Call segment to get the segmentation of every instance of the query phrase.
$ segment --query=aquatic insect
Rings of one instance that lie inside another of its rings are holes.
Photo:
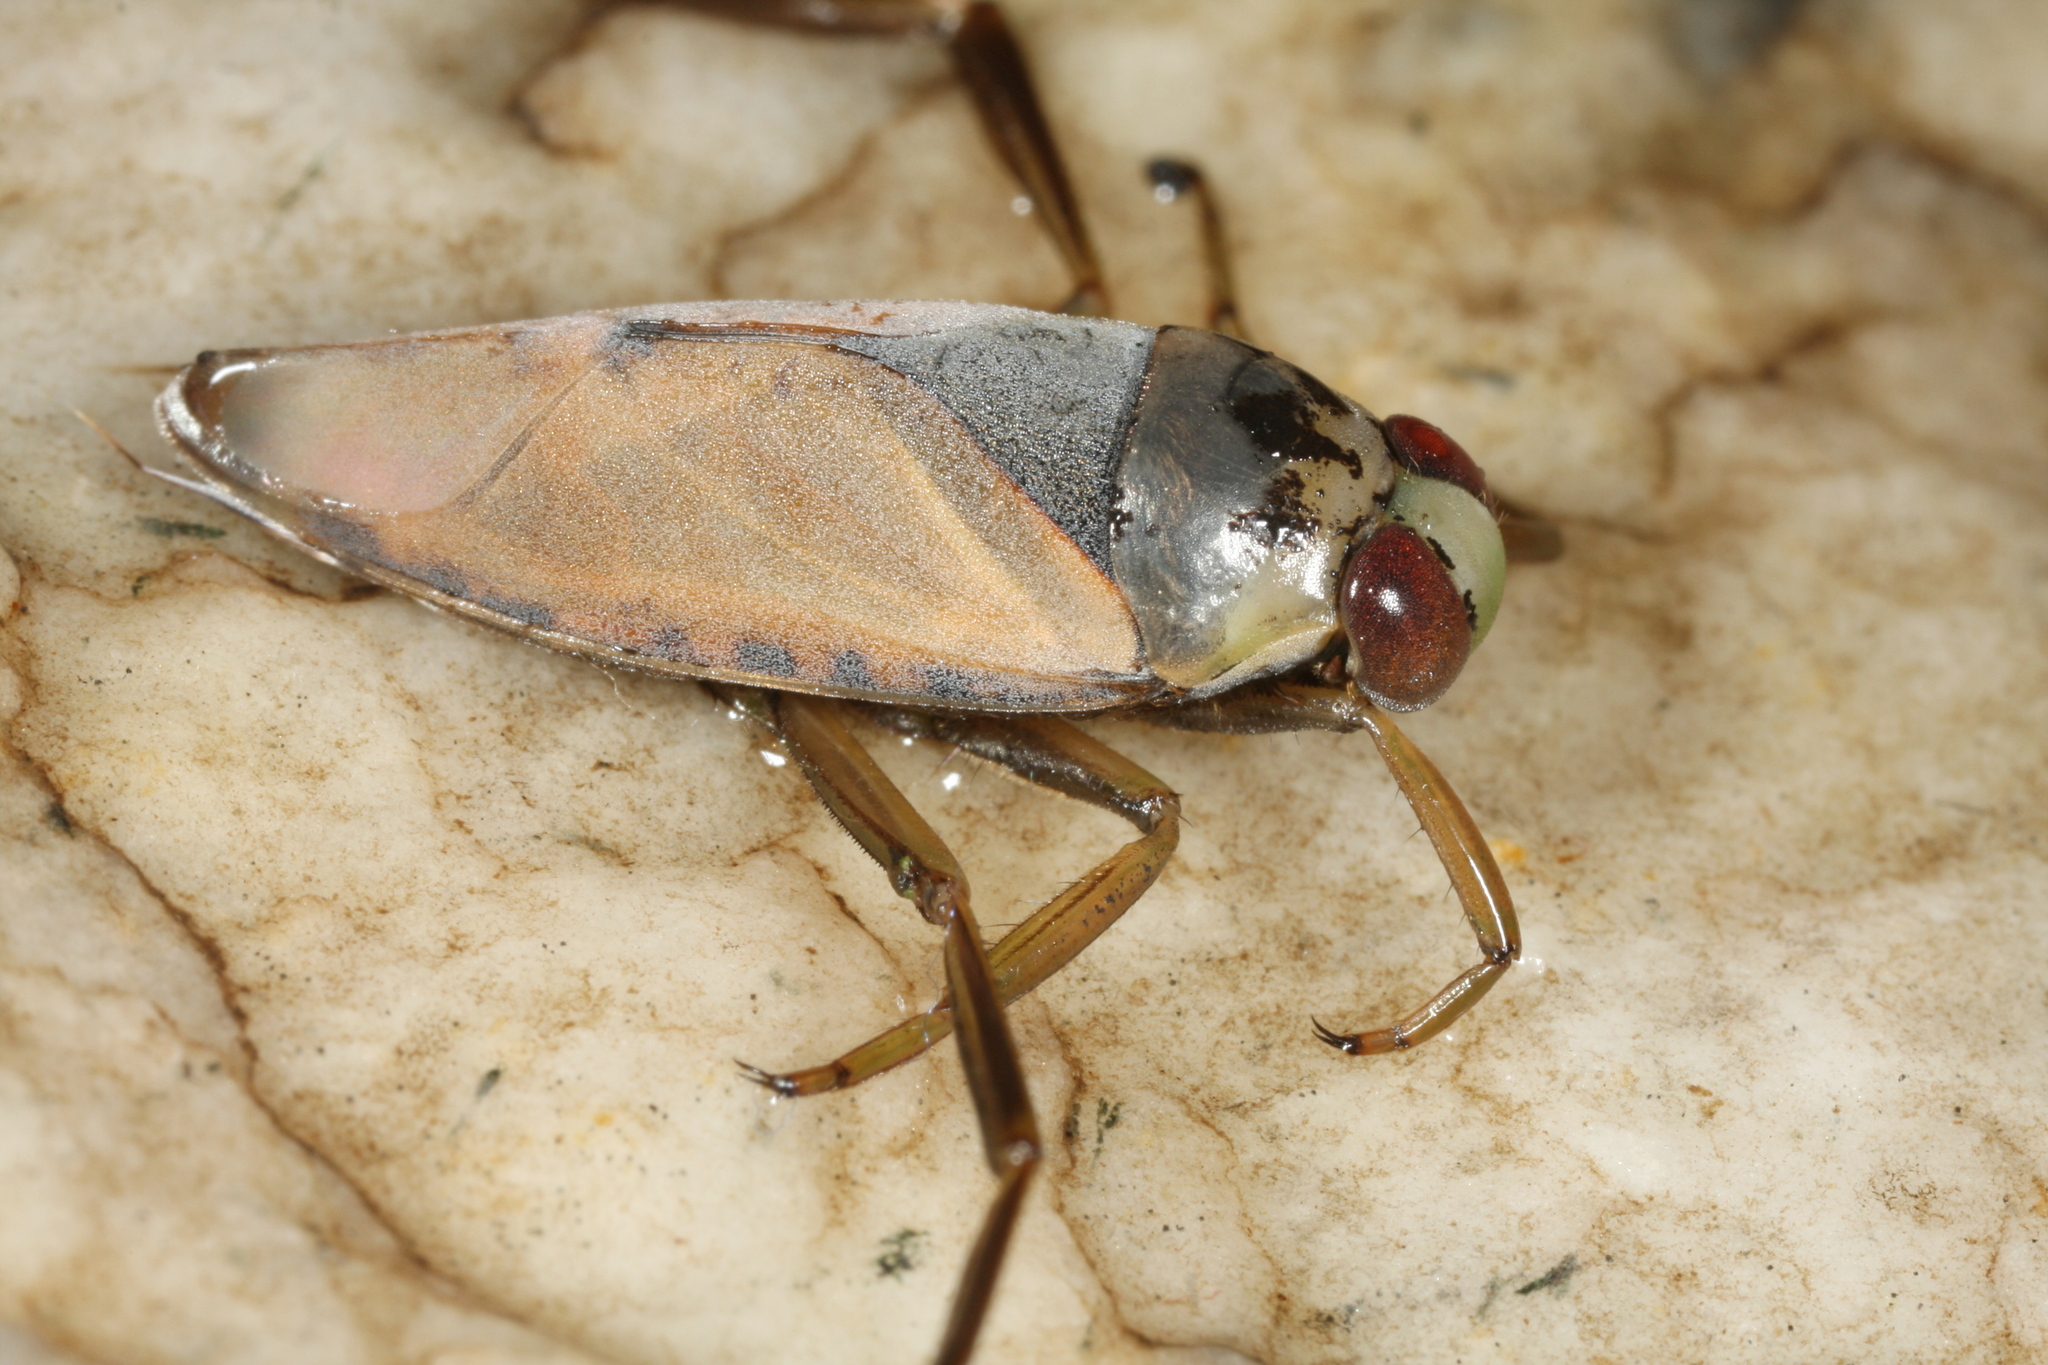
[[[1495,501],[1478,466],[1446,433],[1414,417],[1378,418],[1298,368],[1235,337],[1227,274],[1212,248],[1213,331],[979,304],[723,302],[644,307],[303,349],[206,352],[158,400],[159,421],[184,462],[163,477],[229,506],[331,565],[548,647],[634,669],[694,679],[777,736],[825,804],[942,935],[947,992],[932,1008],[821,1066],[749,1076],[783,1095],[813,1095],[858,1084],[956,1032],[997,1190],[963,1273],[939,1359],[968,1358],[1042,1146],[1003,1009],[1072,960],[1151,886],[1178,843],[1179,799],[1166,784],[1071,724],[1070,716],[1115,715],[1206,731],[1366,730],[1433,841],[1479,945],[1481,959],[1411,1014],[1374,1032],[1316,1034],[1349,1054],[1405,1049],[1443,1030],[1501,978],[1520,952],[1513,907],[1487,846],[1449,784],[1387,717],[1439,698],[1495,620],[1507,561]],[[1139,834],[991,947],[984,945],[957,860],[845,728],[847,705],[900,734],[935,738],[1129,820]],[[1076,313],[1102,303],[1101,275],[1000,13],[975,4],[948,34],[964,70],[983,70],[984,111],[1074,269]],[[1160,162],[1152,176],[1166,194],[1196,196],[1213,249],[1221,238],[1193,168]]]

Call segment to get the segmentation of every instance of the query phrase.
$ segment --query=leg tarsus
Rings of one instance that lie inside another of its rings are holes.
[[[1377,1055],[1410,1049],[1441,1033],[1474,1005],[1506,973],[1510,961],[1489,961],[1464,972],[1420,1009],[1387,1028],[1356,1034],[1338,1034],[1312,1018],[1311,1022],[1318,1038],[1350,1055]]]
[[[1348,1054],[1356,1055],[1359,1050],[1358,1044],[1359,1035],[1340,1034],[1324,1025],[1318,1020],[1311,1017],[1312,1029],[1319,1040]]]
[[[824,1093],[841,1087],[844,1083],[843,1069],[835,1064],[787,1073],[774,1073],[736,1059],[735,1063],[744,1078],[767,1089],[782,1097],[800,1097]]]
[[[1347,1053],[1362,1054],[1402,1050],[1427,1040],[1462,1016],[1520,957],[1520,932],[1510,895],[1491,851],[1458,796],[1432,762],[1370,701],[1349,688],[1277,683],[1178,708],[1151,708],[1133,714],[1163,725],[1215,732],[1248,734],[1321,729],[1342,732],[1365,728],[1426,832],[1452,884],[1484,959],[1434,995],[1423,1007],[1387,1029],[1358,1034],[1339,1034],[1316,1023],[1317,1037]]]

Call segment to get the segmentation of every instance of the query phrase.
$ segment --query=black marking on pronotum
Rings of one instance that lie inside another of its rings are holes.
[[[1274,358],[1273,364],[1285,367],[1312,403],[1330,415],[1340,415],[1350,410],[1349,403],[1317,377],[1286,362]]]
[[[1478,615],[1471,590],[1467,589],[1461,593],[1469,628],[1476,631],[1478,624]]]
[[[1446,569],[1455,572],[1456,566],[1451,557],[1439,541],[1435,537],[1425,536],[1426,541]]]
[[[1311,516],[1299,515],[1284,509],[1270,506],[1236,513],[1227,524],[1230,530],[1254,536],[1270,548],[1296,548],[1311,542],[1319,527],[1319,521]]]
[[[1328,462],[1343,466],[1355,477],[1363,477],[1363,465],[1358,453],[1323,430],[1320,421],[1350,415],[1351,405],[1315,377],[1270,354],[1246,347],[1249,358],[1233,375],[1226,390],[1226,410],[1265,454],[1277,459]]]
[[[1298,468],[1290,467],[1272,481],[1261,506],[1235,513],[1227,524],[1231,530],[1248,533],[1259,538],[1269,547],[1297,548],[1312,543],[1321,527],[1321,520],[1303,500],[1304,482]]]
[[[1315,425],[1314,415],[1295,393],[1270,391],[1240,395],[1229,402],[1230,415],[1245,429],[1259,448],[1273,458],[1290,461],[1311,460],[1344,463],[1349,452]],[[1351,455],[1348,463],[1356,465],[1356,455]]]
[[[740,669],[746,672],[767,677],[793,677],[797,671],[795,658],[787,648],[776,644],[754,641],[742,641],[737,646],[735,652]]]
[[[844,650],[835,657],[828,681],[835,685],[862,690],[878,690],[877,683],[868,667],[865,656],[859,650]]]

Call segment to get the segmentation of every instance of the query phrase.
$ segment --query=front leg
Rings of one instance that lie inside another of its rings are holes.
[[[1178,728],[1248,734],[1320,729],[1339,731],[1366,730],[1427,834],[1452,883],[1483,960],[1454,979],[1418,1009],[1384,1029],[1343,1035],[1311,1020],[1319,1039],[1350,1054],[1368,1054],[1405,1050],[1443,1031],[1473,1006],[1520,957],[1520,933],[1510,895],[1490,849],[1458,795],[1428,757],[1380,709],[1350,688],[1274,684],[1191,704],[1142,708],[1137,717]]]

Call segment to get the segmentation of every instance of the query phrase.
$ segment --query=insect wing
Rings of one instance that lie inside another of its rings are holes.
[[[1109,579],[990,458],[957,417],[914,379],[831,343],[831,329],[778,320],[681,327],[639,310],[300,350],[208,354],[178,378],[159,405],[173,439],[208,468],[203,490],[364,576],[561,648],[660,671],[747,681],[818,692],[1000,709],[1073,710],[1117,704],[1149,690],[1132,615]]]

